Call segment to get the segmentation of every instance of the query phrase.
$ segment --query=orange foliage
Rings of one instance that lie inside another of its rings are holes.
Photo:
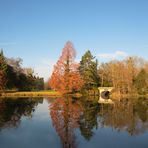
[[[64,148],[69,148],[69,147],[73,148],[77,147],[76,144],[76,138],[74,134],[74,129],[78,128],[79,126],[78,122],[80,117],[81,111],[82,113],[83,107],[78,103],[73,103],[71,98],[66,98],[64,99],[58,98],[50,105],[49,110],[50,108],[50,114],[52,121],[54,127],[58,134],[60,138]]]
[[[50,79],[49,84],[52,89],[57,90],[63,93],[69,93],[74,91],[78,91],[83,85],[83,81],[80,76],[78,69],[79,68],[79,64],[75,63],[74,60],[76,56],[76,52],[74,48],[72,43],[68,41],[63,49],[62,54],[54,67],[54,69],[52,75]]]

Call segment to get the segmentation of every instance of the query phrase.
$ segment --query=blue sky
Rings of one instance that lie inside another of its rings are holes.
[[[31,67],[35,69],[35,72],[47,79],[51,72],[53,64],[55,63],[59,56],[64,45],[68,40],[72,41],[77,51],[77,60],[89,49],[100,61],[106,61],[114,58],[121,59],[129,55],[136,55],[148,59],[148,0],[0,0],[0,48],[3,48],[4,52],[7,57],[21,57],[23,60],[23,66],[27,67]]]

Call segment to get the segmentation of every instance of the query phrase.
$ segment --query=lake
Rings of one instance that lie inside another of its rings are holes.
[[[3,148],[68,148],[138,148],[148,148],[148,102],[146,98],[124,99],[119,102],[115,102],[115,104],[99,104],[97,98],[73,98],[67,97],[65,98],[55,98],[57,99],[49,98],[12,98],[0,99],[0,147]]]

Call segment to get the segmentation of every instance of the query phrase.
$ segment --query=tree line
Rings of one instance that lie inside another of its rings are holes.
[[[90,50],[86,51],[79,62],[75,62],[76,55],[76,51],[73,44],[69,40],[65,45],[62,51],[61,55],[58,60],[54,67],[53,71],[48,83],[50,88],[61,92],[65,94],[65,93],[86,92],[89,90],[94,90],[100,87],[114,87],[115,92],[121,94],[137,93],[143,95],[148,93],[148,61],[144,60],[143,58],[131,56],[123,60],[114,60],[104,63],[99,63],[95,56],[93,56]],[[21,91],[44,90],[44,79],[34,75],[34,71],[30,68],[22,68],[22,59],[18,58],[17,59],[11,58],[6,58],[1,49],[0,54],[0,90],[12,90]]]
[[[0,53],[0,91],[10,90],[21,91],[26,91],[39,90],[43,90],[44,88],[44,79],[37,76],[35,76],[33,69],[29,68],[22,68],[21,63],[22,65],[22,59],[18,58],[14,59],[15,58],[6,58],[3,53],[3,50],[1,50]]]
[[[83,55],[80,62],[75,62],[76,55],[76,51],[73,45],[69,40],[65,45],[62,51],[62,53],[59,59],[55,65],[51,76],[49,80],[49,85],[52,89],[57,90],[63,93],[70,93],[87,90],[90,90],[98,88],[99,86],[104,87],[114,87],[116,92],[116,93],[125,94],[131,93],[146,94],[148,93],[148,61],[145,60],[141,58],[132,56],[127,58],[123,60],[113,60],[106,63],[99,63],[97,59],[92,54],[89,50]]]

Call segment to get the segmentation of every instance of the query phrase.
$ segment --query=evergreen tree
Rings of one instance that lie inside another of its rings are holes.
[[[6,85],[7,79],[6,80],[7,70],[7,66],[5,58],[3,52],[3,50],[1,50],[0,53],[0,90],[4,90]]]
[[[147,72],[143,69],[142,69],[137,76],[134,82],[136,88],[139,94],[146,94],[148,91],[148,73],[145,73]]]
[[[84,88],[89,89],[93,88],[94,87],[98,87],[99,85],[99,76],[97,70],[98,65],[98,61],[96,60],[95,62],[95,57],[93,57],[93,56],[89,50],[82,56],[82,58],[80,62],[80,66],[79,70],[82,78],[84,82]]]

